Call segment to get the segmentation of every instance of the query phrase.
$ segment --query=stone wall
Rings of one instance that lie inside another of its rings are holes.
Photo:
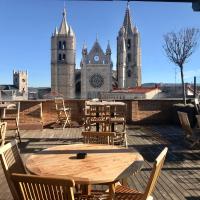
[[[172,109],[172,105],[181,101],[179,100],[128,100],[124,101],[127,105],[127,123],[130,124],[171,124],[173,119],[172,114],[173,114]],[[20,118],[20,129],[42,129],[42,124],[44,127],[48,127],[56,122],[57,117],[55,107],[54,100],[45,100],[41,102],[39,101],[21,101]],[[85,100],[65,100],[65,104],[71,108],[72,117],[72,121],[77,122],[73,124],[79,125],[77,124],[82,125],[83,123],[84,114],[83,109],[85,104]],[[42,108],[41,106],[42,103]]]

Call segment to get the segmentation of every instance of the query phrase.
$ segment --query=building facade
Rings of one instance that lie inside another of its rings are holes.
[[[58,31],[56,27],[51,39],[51,91],[60,94],[65,98],[75,98],[75,81],[76,49],[76,38],[71,26],[68,26],[66,18],[66,11],[64,8],[62,21],[59,29]]]
[[[117,39],[117,73],[118,87],[121,88],[127,88],[141,86],[141,56],[140,39],[140,35],[137,28],[131,23],[130,9],[128,4],[126,11],[123,24],[119,31]]]
[[[81,72],[81,98],[87,99],[88,98],[99,98],[102,91],[103,92],[111,92],[112,88],[112,66],[111,55],[111,51],[109,43],[108,42],[107,48],[105,54],[99,44],[98,40],[96,40],[92,48],[88,54],[86,45],[84,45],[82,51]]]

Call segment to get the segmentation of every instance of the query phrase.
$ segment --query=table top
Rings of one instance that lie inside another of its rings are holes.
[[[7,108],[9,104],[5,103],[7,104],[0,104],[0,109],[3,108]]]
[[[132,149],[128,149],[123,147],[107,145],[91,144],[74,144],[72,145],[62,145],[49,148],[37,153],[32,155],[28,158],[26,163],[26,167],[30,173],[38,175],[49,176],[63,176],[74,179],[76,183],[83,184],[90,184],[107,183],[120,180],[139,170],[143,162],[143,157],[139,153]],[[86,159],[76,159],[76,154],[80,152],[86,152],[87,154]]]
[[[109,101],[87,101],[86,105],[91,106],[102,106],[100,105],[104,106],[102,105],[115,106],[123,106],[127,105],[123,102],[119,102]]]

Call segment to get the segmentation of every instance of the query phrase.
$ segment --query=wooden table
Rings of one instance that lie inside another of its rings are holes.
[[[86,114],[85,118],[86,122],[89,121],[94,121],[89,119],[93,119],[95,116],[96,130],[97,131],[99,131],[99,124],[101,124],[102,122],[102,117],[98,115],[101,115],[101,109],[102,107],[107,108],[109,107],[109,112],[106,116],[104,112],[103,117],[103,123],[105,123],[104,121],[107,121],[107,123],[113,118],[116,122],[116,117],[119,107],[123,108],[123,116],[119,118],[123,119],[122,118],[124,119],[121,121],[125,128],[125,124],[126,118],[125,120],[126,110],[126,105],[124,102],[106,101],[86,101],[86,106],[88,107],[89,113],[86,112]],[[114,120],[113,123],[110,124],[111,128],[107,131],[114,131]],[[90,110],[92,109],[96,110],[96,113],[94,117],[94,113],[90,114]],[[120,121],[121,120],[118,120],[118,124]],[[99,121],[98,123],[98,119],[99,117]],[[107,130],[102,130],[105,131]],[[106,110],[105,108],[104,110]]]
[[[62,176],[74,179],[77,184],[89,185],[93,184],[108,183],[114,182],[122,179],[134,173],[141,168],[143,161],[143,157],[137,152],[132,149],[128,149],[121,147],[108,145],[90,144],[75,144],[71,145],[64,145],[52,147],[32,155],[27,159],[26,163],[26,167],[30,173],[38,175],[49,176]],[[76,154],[80,152],[86,152],[88,156],[84,159],[76,159]]]
[[[127,105],[123,102],[108,101],[87,101],[86,105],[90,106],[94,105],[95,106],[103,105],[114,106],[123,106]]]

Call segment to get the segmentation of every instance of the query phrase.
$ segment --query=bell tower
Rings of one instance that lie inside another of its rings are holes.
[[[127,6],[126,10],[123,24],[118,34],[117,41],[117,71],[118,87],[121,88],[127,88],[132,87],[141,86],[141,56],[140,39],[140,35],[136,27],[134,26],[133,25],[131,21],[130,10],[129,4],[127,4]]]
[[[70,27],[67,23],[66,16],[66,11],[64,7],[63,16],[59,30],[56,27],[54,32],[51,38],[51,91],[63,95],[64,98],[75,98],[75,68],[76,62],[75,64],[76,54],[76,38],[71,26]]]
[[[13,85],[18,88],[18,89],[20,93],[28,93],[28,72],[26,71],[13,71]]]

